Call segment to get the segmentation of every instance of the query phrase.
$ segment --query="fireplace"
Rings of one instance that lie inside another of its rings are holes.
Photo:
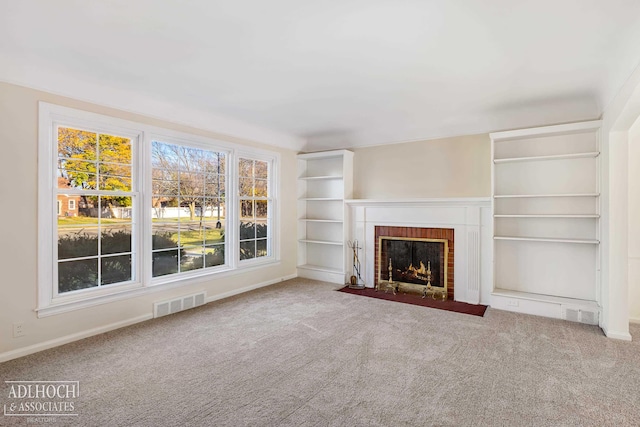
[[[375,226],[375,288],[382,291],[405,292],[415,292],[431,296],[435,299],[454,299],[453,267],[454,259],[454,229]]]

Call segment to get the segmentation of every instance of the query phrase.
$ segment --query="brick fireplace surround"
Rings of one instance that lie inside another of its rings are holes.
[[[386,226],[375,226],[375,231],[374,282],[376,289],[378,284],[378,275],[379,267],[378,263],[379,243],[379,237],[417,238],[434,239],[447,239],[448,243],[447,290],[447,296],[449,300],[454,300],[454,229],[436,228],[408,227]]]

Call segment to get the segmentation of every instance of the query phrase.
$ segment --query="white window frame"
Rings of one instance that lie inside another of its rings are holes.
[[[69,199],[68,202],[68,209],[69,211],[74,210],[76,210],[76,203],[75,199]]]
[[[61,216],[62,214],[62,201],[58,200],[56,200],[57,204],[57,216]]]
[[[279,193],[280,186],[279,177],[280,157],[279,153],[247,147],[214,139],[46,103],[40,101],[39,108],[38,230],[38,297],[36,309],[39,318],[119,300],[127,299],[151,292],[199,283],[205,278],[218,278],[239,274],[255,268],[280,262]],[[130,138],[136,149],[133,154],[132,176],[135,194],[132,219],[136,230],[132,232],[132,249],[137,255],[132,281],[118,284],[69,292],[58,295],[57,286],[57,259],[56,209],[57,205],[57,137],[55,131],[58,124],[74,128],[93,130]],[[151,236],[152,226],[151,213],[151,144],[153,140],[226,153],[226,189],[225,198],[226,220],[225,265],[217,266],[152,278]],[[269,193],[272,199],[269,229],[271,246],[271,256],[239,261],[238,174],[237,169],[239,157],[268,161],[270,166],[269,173]]]
[[[279,205],[278,201],[279,185],[278,173],[279,169],[278,165],[279,157],[264,151],[255,151],[239,150],[237,158],[235,160],[235,167],[238,167],[240,159],[255,160],[264,161],[268,163],[268,187],[267,191],[269,204],[268,222],[267,233],[268,249],[269,255],[264,257],[258,257],[244,260],[240,260],[239,235],[239,224],[235,227],[236,235],[233,240],[238,242],[238,246],[235,250],[234,254],[239,266],[254,266],[272,262],[280,257],[280,250],[278,240],[273,238],[274,234],[280,228],[276,218],[279,218],[278,209]],[[238,197],[236,202],[237,208],[242,197],[239,196],[237,187],[234,188]],[[236,187],[238,184],[238,174],[235,175]],[[239,216],[236,216],[239,223]]]

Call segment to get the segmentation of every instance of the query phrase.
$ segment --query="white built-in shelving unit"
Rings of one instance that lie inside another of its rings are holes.
[[[324,152],[302,154],[298,155],[298,276],[344,284],[346,275],[345,256],[346,232],[344,200],[352,198],[353,180],[353,152],[346,150],[337,150]]]
[[[492,295],[492,306],[503,309],[598,324],[600,261],[599,141],[598,136],[600,120],[570,124],[492,133],[492,207],[494,219],[494,287]]]

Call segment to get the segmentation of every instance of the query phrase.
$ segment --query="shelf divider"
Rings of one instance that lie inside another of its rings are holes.
[[[529,237],[505,236],[494,236],[494,240],[500,240],[523,241],[545,242],[560,243],[588,244],[592,244],[596,245],[600,243],[598,240],[592,239],[580,239],[558,238]]]
[[[600,152],[586,152],[582,153],[578,153],[564,154],[554,155],[536,156],[520,157],[510,158],[494,159],[495,164],[507,163],[520,162],[537,161],[558,160],[576,159],[583,158],[594,158],[599,156]]]
[[[320,240],[306,239],[299,239],[298,241],[302,243],[322,244],[327,245],[343,246],[343,242],[337,241]]]
[[[325,176],[306,176],[300,177],[297,179],[304,180],[334,180],[343,179],[343,176],[339,175],[327,175]]]
[[[594,214],[495,214],[493,218],[592,218],[596,219],[600,217],[600,215]]]
[[[518,195],[514,194],[510,195],[496,195],[492,196],[496,199],[501,198],[540,198],[563,197],[598,197],[601,195],[598,193],[569,193],[565,194],[522,194]]]

